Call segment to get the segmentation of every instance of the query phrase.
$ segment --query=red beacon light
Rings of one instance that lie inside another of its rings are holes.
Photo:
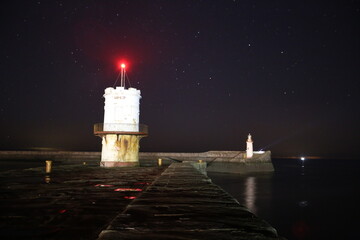
[[[120,71],[120,86],[125,88],[125,82],[126,68],[126,64],[124,62],[120,62],[119,60],[118,65],[118,67]]]

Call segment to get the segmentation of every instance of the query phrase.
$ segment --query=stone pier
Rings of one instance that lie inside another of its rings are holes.
[[[98,240],[135,239],[243,239],[284,239],[277,235],[276,230],[263,220],[258,218],[236,200],[218,186],[212,183],[208,177],[197,170],[189,163],[173,163],[136,199],[131,202],[110,224],[107,228],[100,233]]]

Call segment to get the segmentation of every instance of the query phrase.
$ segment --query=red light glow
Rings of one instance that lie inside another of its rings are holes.
[[[118,188],[113,191],[124,192],[138,192],[142,191],[142,189],[134,188]]]
[[[128,199],[133,200],[131,199],[136,199],[136,197],[134,196],[124,196],[124,199]]]
[[[116,66],[118,70],[126,70],[124,69],[128,70],[129,66],[129,61],[123,58],[121,59],[117,59],[115,63],[115,67]]]

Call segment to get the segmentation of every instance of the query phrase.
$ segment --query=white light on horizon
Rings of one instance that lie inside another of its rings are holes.
[[[305,161],[305,157],[303,157],[299,158],[303,161]]]

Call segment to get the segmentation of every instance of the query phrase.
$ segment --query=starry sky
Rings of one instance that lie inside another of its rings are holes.
[[[188,152],[198,152],[212,150],[245,150],[247,134],[252,133],[255,150],[271,150],[274,156],[360,157],[360,131],[359,84],[360,70],[359,43],[360,2],[347,0],[311,1],[190,0],[116,1],[8,1],[1,6],[0,71],[0,115],[1,131],[0,146],[1,150],[48,148],[64,150],[101,151],[101,139],[93,135],[92,124],[103,121],[104,89],[113,85],[119,72],[117,66],[118,60],[126,60],[128,65],[127,72],[131,85],[142,91],[140,122],[149,125],[149,137],[141,139],[141,151]]]

